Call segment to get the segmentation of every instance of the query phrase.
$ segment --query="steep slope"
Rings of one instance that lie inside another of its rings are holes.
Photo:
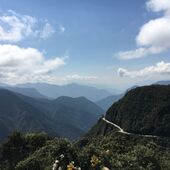
[[[112,105],[105,115],[106,119],[118,125],[127,132],[138,134],[145,134],[162,136],[166,136],[170,137],[170,86],[156,85],[151,86],[139,87],[128,92],[126,94],[122,99]],[[116,130],[114,127],[108,124],[101,119],[100,119],[97,124],[93,127],[89,133],[89,135],[93,135],[104,134],[108,133],[112,130]]]
[[[124,94],[121,94],[117,95],[112,95],[105,98],[97,101],[96,104],[106,111],[107,110],[108,110],[111,105],[116,102],[123,97]]]
[[[21,87],[34,88],[40,92],[42,94],[49,97],[50,98],[56,98],[61,96],[78,97],[84,96],[85,97],[90,100],[94,101],[99,100],[110,95],[112,95],[107,91],[102,89],[98,89],[94,87],[82,85],[76,84],[74,83],[66,85],[61,86],[57,85],[53,85],[44,83],[34,83],[30,84],[26,84],[18,85],[18,87]]]
[[[25,132],[36,131],[44,131],[52,135],[59,136],[56,132],[56,126],[54,121],[42,113],[36,108],[25,102],[12,92],[8,91],[9,90],[0,89],[0,135],[0,139],[1,139],[7,136],[11,131],[18,130],[25,133]]]

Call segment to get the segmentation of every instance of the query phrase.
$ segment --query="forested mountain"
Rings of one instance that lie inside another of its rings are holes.
[[[139,87],[128,91],[122,99],[112,105],[107,112],[105,116],[107,120],[116,124],[126,131],[131,133],[138,134],[156,135],[161,136],[165,136],[170,137],[170,86],[158,85],[154,85],[150,86]],[[116,128],[112,127],[114,126],[109,125],[101,119],[100,119],[96,125],[92,129],[90,133],[94,135],[103,133],[104,134]]]
[[[68,137],[66,138],[74,139],[81,136],[90,129],[104,111],[92,102],[84,98],[77,98],[61,97],[55,100],[43,99],[32,98],[18,93],[14,93],[8,90],[0,89],[0,124],[2,132],[0,138],[2,139],[6,137],[10,133],[15,130],[23,132],[44,131],[53,136]]]

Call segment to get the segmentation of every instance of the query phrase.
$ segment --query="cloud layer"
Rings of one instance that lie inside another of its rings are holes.
[[[64,79],[68,81],[81,80],[94,80],[99,78],[95,76],[88,76],[76,74],[72,74],[74,75],[67,75]]]
[[[170,49],[170,1],[168,0],[149,0],[146,5],[148,10],[152,11],[153,12],[159,12],[163,11],[163,16],[159,18],[151,20],[142,26],[136,38],[136,43],[139,47],[139,48],[132,50],[120,52],[116,54],[117,57],[124,60],[129,59],[141,58],[149,55],[156,54],[160,53],[168,49]]]
[[[123,68],[119,68],[118,71],[119,76],[124,77],[136,78],[137,77],[144,77],[152,75],[170,75],[170,63],[167,63],[163,61],[160,62],[152,66],[146,67],[143,69],[134,71],[130,71],[126,69]]]
[[[34,48],[22,48],[18,46],[14,45],[7,44],[3,45],[0,45],[0,80],[5,82],[12,83],[34,82],[35,81],[54,81],[55,77],[53,73],[55,72],[55,70],[61,66],[65,65],[65,63],[64,58],[56,57],[52,59],[45,59],[45,57],[43,53],[38,50]]]

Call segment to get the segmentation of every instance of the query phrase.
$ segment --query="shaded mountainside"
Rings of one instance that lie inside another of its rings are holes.
[[[36,131],[44,131],[52,135],[58,136],[58,135],[55,129],[56,129],[55,122],[51,119],[45,115],[41,113],[38,109],[22,100],[16,95],[12,92],[5,90],[0,89],[0,139],[2,139],[6,137],[10,133],[15,130],[18,130],[25,133],[25,132]]]
[[[0,92],[0,127],[1,133],[0,137],[1,139],[7,136],[11,131],[18,130],[22,132],[44,131],[51,135],[55,136],[66,137],[72,139],[74,139],[81,136],[89,130],[102,114],[103,110],[94,103],[84,98],[77,98],[61,97],[55,100],[43,99],[38,99],[29,97],[18,93],[14,93],[10,91],[1,89]]]
[[[96,123],[99,118],[104,112],[99,106],[85,98],[86,97],[82,97],[74,98],[70,97],[62,96],[53,101],[53,105],[56,106],[52,114],[53,119],[59,120],[59,121],[64,123],[69,122],[71,123],[69,124],[75,125],[80,129],[86,132]]]
[[[62,96],[56,99],[57,100],[41,99],[36,99],[25,97],[27,96],[20,95],[20,97],[24,100],[25,100],[32,105],[33,105],[44,113],[51,117],[52,119],[57,121],[63,124],[69,124],[76,127],[81,130],[81,131],[86,132],[96,123],[99,118],[104,112],[99,106],[84,97],[72,98],[73,97]]]
[[[27,84],[22,84],[17,86],[17,87],[21,87],[34,88],[40,92],[42,94],[49,97],[54,99],[61,96],[78,97],[79,97],[83,96],[92,101],[95,101],[101,99],[110,95],[112,94],[103,89],[99,89],[94,87],[84,85],[80,85],[75,83],[64,85],[55,85],[44,83],[29,83]]]
[[[116,124],[126,131],[131,133],[142,134],[148,134],[162,136],[170,137],[170,86],[157,85],[148,86],[140,87],[133,89],[126,93],[124,97],[120,100],[112,105],[105,115],[106,119]],[[97,124],[93,127],[89,133],[91,135],[105,134],[115,129],[114,127],[106,123],[101,119],[100,119]]]

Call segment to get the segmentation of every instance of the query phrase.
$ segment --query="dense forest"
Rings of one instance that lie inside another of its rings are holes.
[[[78,169],[79,166],[83,170],[100,170],[106,168],[106,167],[111,170],[120,170],[124,169],[129,170],[168,170],[170,166],[170,139],[166,138],[143,138],[136,136],[130,136],[121,134],[117,132],[114,132],[111,134],[103,136],[99,136],[92,138],[84,138],[76,142],[72,143],[65,139],[53,138],[48,137],[45,133],[32,133],[23,135],[15,131],[5,142],[3,142],[0,148],[0,160],[1,170],[51,170],[56,162],[65,170],[67,169],[69,170]]]
[[[123,129],[128,132],[136,134],[154,135],[159,136],[165,136],[170,137],[170,85],[153,85],[149,86],[138,87],[133,89],[127,92],[124,97],[110,107],[106,113],[105,118],[110,121],[118,125]],[[107,124],[101,119],[92,129],[89,133],[92,135],[100,134],[104,134],[115,128]]]

